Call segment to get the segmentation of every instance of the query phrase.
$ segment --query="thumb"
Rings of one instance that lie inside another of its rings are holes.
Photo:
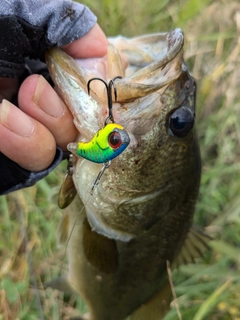
[[[100,28],[98,24],[95,24],[94,26],[86,35],[79,39],[73,42],[62,47],[63,50],[74,58],[85,58],[102,57],[106,55],[107,53],[108,44],[109,42],[101,28]]]

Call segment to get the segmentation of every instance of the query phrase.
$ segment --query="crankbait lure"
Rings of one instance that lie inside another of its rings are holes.
[[[128,134],[121,125],[114,123],[109,123],[103,128],[98,131],[90,142],[75,142],[68,144],[67,148],[71,153],[96,163],[102,163],[109,162],[120,154],[125,150],[129,143],[130,139]]]
[[[116,158],[120,154],[126,149],[130,141],[129,135],[128,134],[121,125],[114,123],[109,123],[103,128],[98,131],[90,142],[75,142],[68,144],[67,148],[71,153],[96,163],[103,163],[103,166],[94,182],[92,186],[91,193],[92,194],[94,190],[99,183],[103,174],[104,174],[105,169],[109,168],[112,159]]]
[[[130,142],[129,136],[123,126],[114,122],[112,111],[112,86],[114,89],[115,100],[117,100],[117,94],[114,80],[122,77],[118,76],[111,80],[110,80],[108,84],[101,78],[91,78],[87,84],[88,94],[90,94],[90,83],[95,80],[102,81],[106,87],[107,91],[109,114],[105,121],[105,126],[96,133],[90,142],[73,142],[68,144],[67,148],[71,153],[73,155],[79,156],[95,163],[102,163],[103,165],[97,177],[93,183],[90,194],[92,194],[94,190],[99,183],[103,174],[110,165],[112,160],[122,153],[127,147]],[[59,207],[64,208],[70,204],[76,194],[76,191],[72,177],[72,157],[69,162],[67,174],[59,194]],[[110,121],[113,123],[108,123]]]
[[[110,166],[110,161],[116,157],[124,151],[128,145],[130,141],[129,135],[122,126],[114,122],[112,111],[112,87],[114,88],[114,92],[115,100],[117,99],[117,94],[114,81],[120,77],[118,76],[111,80],[110,80],[108,85],[102,78],[94,78],[90,79],[87,85],[88,93],[90,95],[90,83],[95,80],[103,82],[106,87],[108,100],[108,104],[109,114],[105,121],[105,126],[96,133],[93,138],[90,142],[75,142],[68,144],[67,148],[71,153],[96,163],[105,163],[109,164],[105,168]],[[109,119],[113,123],[108,123]]]

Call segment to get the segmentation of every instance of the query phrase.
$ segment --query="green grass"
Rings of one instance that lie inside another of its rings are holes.
[[[98,21],[108,36],[120,35],[133,36],[152,32],[167,31],[177,27],[183,28],[185,35],[185,58],[188,66],[198,83],[197,110],[197,123],[202,155],[203,169],[201,188],[195,216],[195,222],[208,228],[215,238],[210,245],[212,249],[198,264],[185,266],[172,273],[181,316],[185,320],[240,320],[240,314],[240,141],[240,79],[239,75],[240,65],[240,46],[239,42],[240,20],[240,6],[237,1],[189,1],[185,0],[173,1],[168,0],[132,1],[88,0],[84,2],[99,16]],[[56,227],[62,215],[56,204],[57,189],[64,177],[64,163],[44,180],[39,182],[36,186],[0,198],[0,319],[67,319],[69,315],[79,314],[73,307],[84,309],[82,302],[79,298],[68,297],[56,292],[47,292],[41,289],[43,281],[47,281],[67,269],[64,259],[64,253],[56,248],[55,233]],[[165,320],[178,320],[176,309],[172,303],[172,308]]]

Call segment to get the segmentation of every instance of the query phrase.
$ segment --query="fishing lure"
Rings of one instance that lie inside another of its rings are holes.
[[[125,150],[128,145],[130,141],[129,135],[124,128],[120,124],[114,123],[114,120],[112,112],[112,87],[114,88],[114,92],[115,100],[117,100],[117,93],[115,85],[115,80],[122,77],[118,76],[110,80],[108,84],[101,78],[93,78],[89,80],[87,84],[88,94],[90,94],[90,83],[95,80],[103,82],[106,87],[108,100],[108,104],[109,114],[105,121],[105,126],[96,133],[93,138],[90,142],[75,142],[68,144],[67,148],[71,153],[96,163],[103,163],[104,165],[103,169],[100,172],[95,182],[101,177],[105,169],[109,167],[111,160],[118,156]],[[113,123],[108,123],[110,121]]]
[[[121,125],[114,123],[109,123],[103,128],[98,131],[90,142],[75,142],[68,144],[67,148],[71,153],[96,163],[103,163],[108,162],[115,158],[125,150],[129,143],[130,139],[128,134]]]
[[[108,84],[101,78],[91,78],[87,84],[88,94],[90,94],[90,83],[95,80],[102,81],[106,87],[107,91],[109,114],[105,121],[105,126],[96,133],[90,142],[73,142],[68,144],[67,148],[71,153],[73,155],[79,156],[96,163],[102,163],[103,165],[97,177],[93,183],[92,188],[90,193],[92,194],[94,190],[99,183],[104,172],[110,165],[112,160],[122,153],[127,147],[130,142],[130,139],[128,134],[124,127],[114,122],[112,111],[112,86],[114,89],[114,96],[117,101],[117,93],[114,80],[122,77],[118,76],[110,80]],[[72,178],[73,170],[72,157],[70,157],[67,174],[60,190],[58,203],[60,208],[66,208],[72,201],[76,194],[76,189]],[[110,121],[113,123],[108,123]]]
[[[93,184],[90,194],[93,194],[94,190],[99,183],[104,172],[111,165],[111,160],[115,158],[123,152],[127,147],[130,141],[129,135],[128,134],[121,125],[114,123],[110,123],[105,125],[105,127],[101,129],[94,135],[93,139],[89,142],[75,142],[68,144],[67,148],[71,153],[96,163],[103,163],[103,166]]]

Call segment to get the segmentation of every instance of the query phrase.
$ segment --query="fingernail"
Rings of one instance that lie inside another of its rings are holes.
[[[25,137],[29,137],[32,133],[34,130],[34,124],[32,120],[29,116],[25,114],[18,108],[12,104],[7,100],[3,99],[2,104],[0,108],[0,120],[3,126],[20,136]]]
[[[64,105],[61,99],[60,98],[43,76],[40,75],[38,81],[35,91],[33,99],[33,102],[42,110],[49,115],[56,118],[60,118],[64,113]]]

